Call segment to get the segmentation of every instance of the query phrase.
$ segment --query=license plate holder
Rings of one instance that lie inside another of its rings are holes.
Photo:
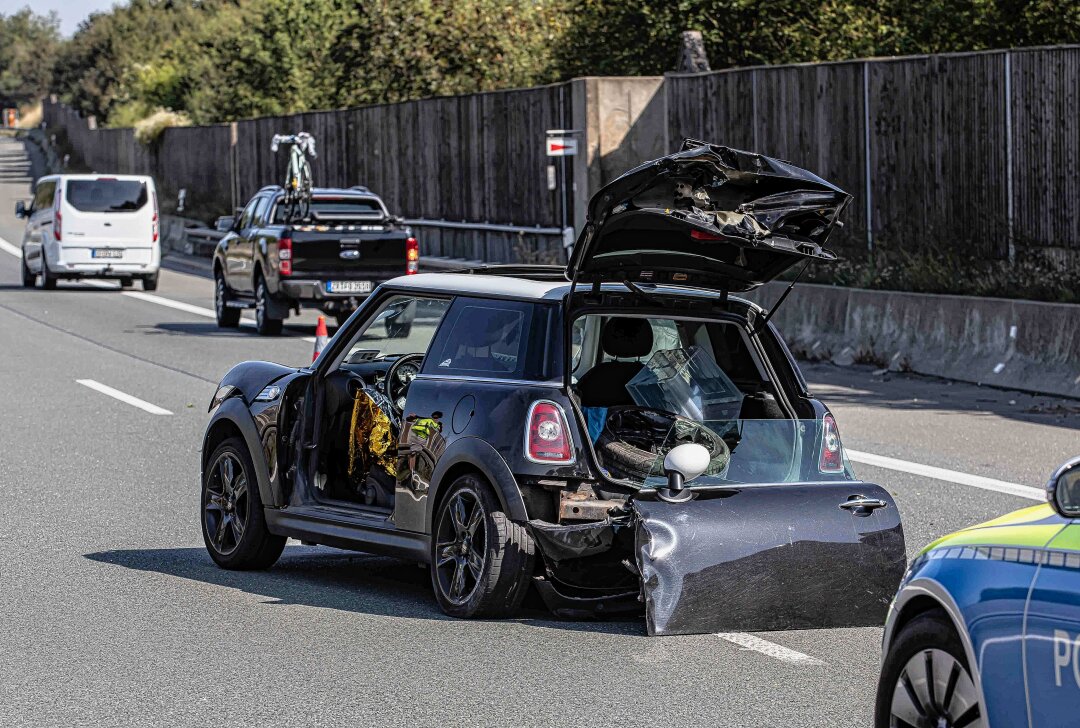
[[[332,294],[367,294],[371,292],[372,288],[372,282],[365,280],[353,280],[349,281],[327,281],[325,284],[325,292]]]
[[[118,259],[123,257],[123,250],[116,248],[95,248],[90,251],[93,259]]]

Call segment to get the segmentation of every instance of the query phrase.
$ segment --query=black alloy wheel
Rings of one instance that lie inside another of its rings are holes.
[[[231,554],[241,543],[248,518],[249,503],[248,476],[236,453],[224,450],[210,468],[204,499],[204,526],[216,552],[224,556]]]
[[[264,336],[275,336],[281,333],[284,320],[273,318],[269,315],[270,296],[263,278],[260,274],[256,280],[255,299],[255,306],[256,328],[258,334]]]
[[[459,606],[467,602],[481,582],[487,557],[486,512],[478,495],[470,489],[458,489],[450,498],[440,520],[436,544],[436,559],[435,568],[440,591],[450,603]]]
[[[215,294],[214,301],[215,313],[218,326],[224,328],[235,328],[239,326],[240,317],[241,313],[240,309],[231,307],[227,305],[228,299],[228,292],[224,278],[220,271],[215,271]]]
[[[878,687],[875,723],[876,728],[985,728],[987,724],[983,714],[977,688],[968,667],[964,649],[946,614],[938,609],[918,616],[904,626],[891,645],[884,661]]]
[[[513,522],[508,518],[491,488],[479,475],[467,473],[450,484],[448,493],[440,503],[435,517],[431,561],[431,576],[436,597],[443,611],[451,616],[464,618],[512,616],[517,612],[531,583],[534,563],[534,545],[525,525]]]
[[[201,521],[205,545],[212,559],[220,566],[230,569],[256,569],[267,568],[275,562],[284,548],[286,538],[268,533],[253,465],[245,445],[240,438],[230,438],[218,446],[207,463],[203,476]]]

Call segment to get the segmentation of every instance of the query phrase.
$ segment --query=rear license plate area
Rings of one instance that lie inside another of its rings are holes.
[[[101,248],[96,248],[91,251],[92,258],[97,259],[118,259],[123,257],[123,249]]]
[[[328,281],[325,285],[325,289],[327,293],[338,294],[365,294],[370,293],[372,289],[372,285],[371,281]]]

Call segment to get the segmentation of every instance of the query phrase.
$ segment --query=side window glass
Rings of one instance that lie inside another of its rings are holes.
[[[269,215],[272,207],[273,195],[264,195],[261,199],[255,212],[252,224],[254,226],[261,227],[270,224]]]
[[[477,299],[458,299],[448,320],[425,362],[423,373],[428,374],[450,374],[482,377],[523,378],[526,367],[526,352],[532,320],[532,305],[527,303]]]
[[[56,181],[47,181],[40,184],[36,190],[32,206],[34,211],[52,207],[54,200],[54,194],[56,185]]]
[[[339,366],[364,364],[407,354],[427,352],[436,331],[450,304],[450,300],[408,295],[394,295],[385,300],[374,315],[354,334],[351,345]]]
[[[257,198],[249,203],[242,213],[238,227],[241,230],[251,227],[256,207],[261,202],[262,198]]]

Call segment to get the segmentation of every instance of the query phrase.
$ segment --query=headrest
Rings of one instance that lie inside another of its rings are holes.
[[[647,319],[617,317],[609,320],[604,327],[602,334],[601,343],[604,352],[611,356],[621,358],[637,358],[649,354],[653,345],[653,338],[652,329]]]

